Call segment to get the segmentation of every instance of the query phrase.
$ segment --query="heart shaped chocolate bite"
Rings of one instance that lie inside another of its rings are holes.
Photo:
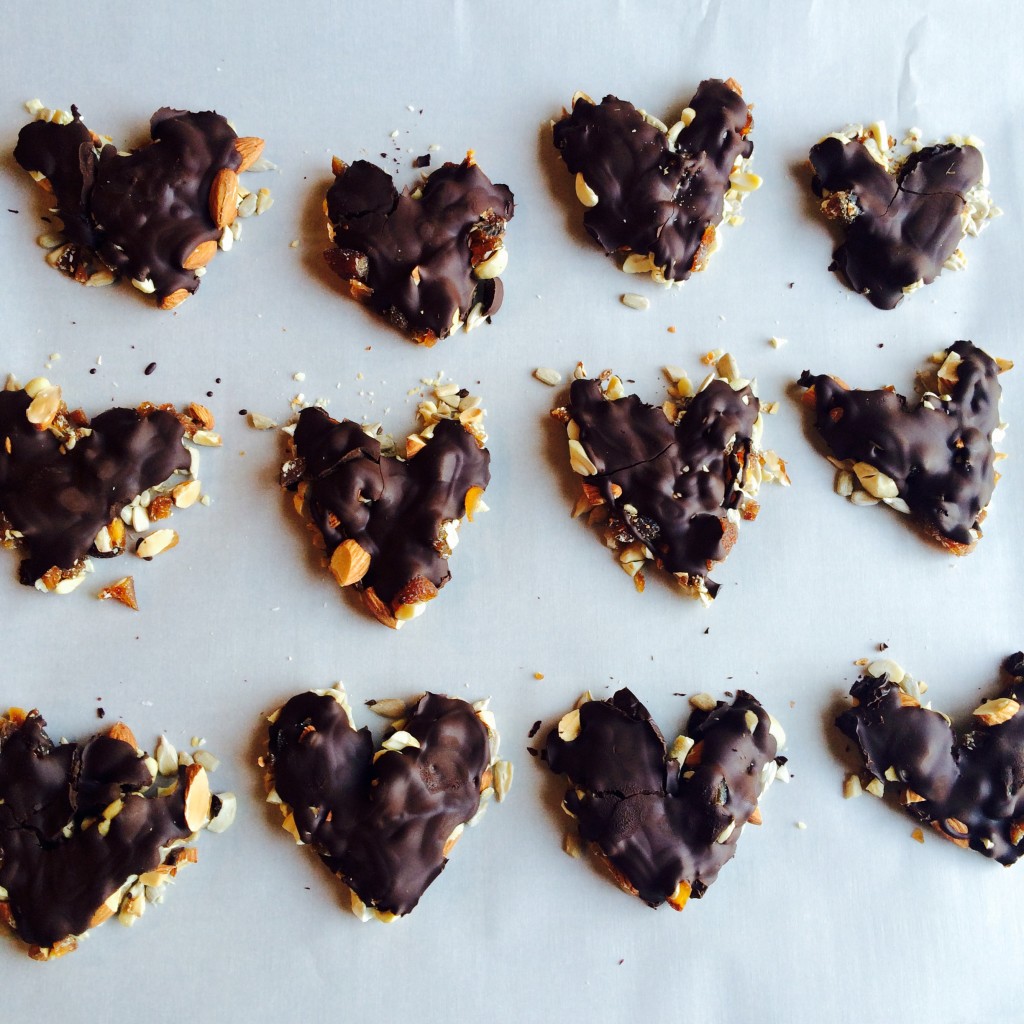
[[[588,513],[592,524],[601,528],[607,545],[617,552],[620,564],[642,591],[645,581],[641,570],[648,558],[675,576],[679,585],[708,604],[715,596],[719,585],[707,577],[714,563],[723,561],[737,539],[740,521],[755,519],[759,507],[754,499],[764,479],[789,484],[784,464],[773,452],[759,450],[762,423],[760,403],[752,381],[740,377],[733,358],[726,353],[695,392],[683,371],[666,366],[672,398],[659,407],[645,404],[636,395],[626,395],[620,379],[608,371],[590,380],[579,363],[566,405],[552,410],[553,416],[566,424],[571,468],[585,480],[573,515]]]
[[[571,109],[554,126],[554,143],[575,179],[577,196],[586,209],[583,225],[605,252],[625,256],[624,271],[649,274],[661,283],[679,283],[703,268],[718,244],[717,226],[722,222],[741,224],[740,205],[744,197],[762,183],[750,170],[752,116],[736,82],[711,79],[703,81],[679,120],[671,128],[627,102],[608,95],[599,105],[581,92],[574,96]]]
[[[417,412],[423,426],[405,440],[404,458],[396,456],[392,440],[386,448],[378,438],[380,428],[365,428],[349,420],[335,421],[317,406],[301,410],[292,440],[292,451],[281,472],[282,485],[296,492],[295,508],[307,521],[326,556],[339,587],[355,586],[375,618],[393,629],[418,616],[451,577],[448,560],[458,541],[460,522],[487,508],[481,498],[491,476],[480,399],[452,384],[438,385],[433,400],[422,401]]]
[[[863,788],[881,798],[889,788],[895,790],[908,813],[960,847],[969,848],[1008,866],[1024,855],[1024,715],[1024,654],[1019,652],[1005,659],[1002,694],[982,702],[972,713],[971,728],[954,731],[948,716],[920,704],[925,685],[915,680],[896,663],[885,659],[871,663],[850,692],[855,705],[837,718],[836,726],[858,745],[871,779]],[[847,778],[847,795],[859,794],[862,788],[859,775]]]
[[[32,958],[46,960],[75,950],[80,937],[113,915],[129,925],[142,915],[148,902],[162,901],[162,887],[175,876],[180,866],[197,861],[196,848],[187,845],[199,830],[224,831],[234,819],[235,799],[231,793],[212,797],[206,768],[187,757],[182,764],[162,740],[155,759],[140,751],[130,730],[121,723],[81,744],[64,741],[55,746],[45,732],[45,722],[38,713],[11,709],[0,720],[0,918],[28,945]]]
[[[592,844],[622,888],[654,907],[667,902],[680,911],[690,896],[700,899],[732,856],[745,822],[761,823],[758,801],[787,759],[776,756],[785,739],[780,726],[750,694],[740,691],[730,706],[703,693],[690,699],[694,709],[685,734],[675,738],[670,751],[646,708],[625,687],[608,700],[592,700],[587,693],[548,735],[543,756],[551,770],[569,778],[562,809],[577,821],[581,840]]]
[[[501,801],[511,783],[511,765],[497,761],[498,734],[486,700],[472,705],[463,700],[427,692],[407,705],[397,700],[367,702],[376,712],[393,719],[376,753],[368,728],[356,729],[344,688],[338,683],[333,689],[298,694],[270,717],[269,752],[260,762],[266,769],[267,800],[280,806],[285,830],[300,844],[311,844],[328,868],[349,887],[353,912],[365,920],[372,915],[387,922],[412,911],[425,891],[444,868],[449,854],[468,823],[474,825],[492,794]]]
[[[264,140],[254,137],[239,138],[223,116],[212,112],[193,113],[161,107],[150,120],[151,143],[126,154],[87,128],[74,105],[70,113],[48,110],[36,102],[28,106],[37,118],[21,130],[14,158],[54,198],[63,226],[59,232],[41,236],[40,243],[51,249],[47,261],[81,283],[93,286],[111,284],[118,275],[128,277],[139,291],[155,295],[161,309],[173,309],[195,292],[207,265],[219,249],[229,250],[239,230],[235,217],[262,213],[271,203],[267,189],[254,196],[239,183],[238,173],[251,168],[262,152]]]
[[[958,270],[966,267],[966,257],[959,246],[966,234],[977,235],[989,219],[1001,213],[989,196],[987,169],[976,140],[956,137],[947,144],[922,147],[916,129],[904,142],[910,149],[901,156],[882,122],[866,128],[856,124],[826,137],[809,151],[814,174],[812,185],[824,215],[845,225],[845,240],[834,250],[831,269],[842,273],[852,289],[863,294],[878,308],[892,309],[909,293],[933,281],[942,269]]]
[[[509,261],[503,238],[506,225],[514,213],[514,197],[506,185],[493,185],[469,153],[461,165],[447,163],[431,174],[414,190],[397,191],[388,172],[362,159],[349,166],[336,158],[332,167],[337,178],[324,199],[329,233],[335,247],[323,253],[328,266],[349,284],[352,295],[367,304],[418,343],[430,347],[463,325],[467,332],[495,314],[502,303],[503,287],[499,277]]]
[[[89,556],[104,558],[121,554],[128,548],[128,529],[140,533],[199,499],[198,453],[184,444],[185,438],[200,446],[220,446],[209,409],[192,402],[182,414],[169,404],[158,407],[146,402],[137,409],[116,408],[105,411],[90,422],[82,410],[68,410],[59,387],[37,377],[22,389],[10,378],[7,389],[0,391],[0,543],[27,551],[20,567],[21,583],[46,591],[66,593],[75,588],[93,568]],[[165,526],[139,540],[135,553],[147,559],[176,545],[178,534]]]
[[[837,378],[803,372],[798,384],[808,389],[803,399],[815,408],[815,426],[833,453],[838,472],[836,490],[861,506],[882,502],[911,517],[926,535],[959,556],[972,550],[978,539],[999,474],[993,468],[1000,455],[993,446],[1006,432],[998,411],[1001,392],[998,374],[1013,364],[992,358],[968,341],[959,341],[932,358],[939,368],[925,379],[925,391],[919,404],[910,408],[907,399],[890,388],[871,391],[853,390]]]

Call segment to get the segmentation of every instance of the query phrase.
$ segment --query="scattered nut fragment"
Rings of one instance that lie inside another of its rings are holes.
[[[561,382],[562,378],[561,374],[556,370],[549,367],[539,367],[534,370],[533,376],[541,382],[550,386],[556,386]]]
[[[650,301],[644,296],[634,293],[625,293],[621,295],[620,300],[623,305],[636,310],[647,310],[650,306]]]
[[[141,558],[152,558],[176,546],[179,539],[176,530],[165,528],[153,532],[141,540],[136,549],[136,555]]]

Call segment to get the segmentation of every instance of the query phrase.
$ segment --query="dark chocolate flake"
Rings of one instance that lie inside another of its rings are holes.
[[[967,729],[954,731],[947,716],[920,705],[920,688],[894,662],[875,662],[850,691],[857,705],[839,715],[836,726],[859,746],[867,771],[883,786],[897,790],[901,803],[912,817],[933,827],[941,836],[1005,865],[1016,863],[1024,850],[1024,716],[1019,711],[1024,700],[1024,654],[1019,652],[1005,659],[1003,692],[977,706]]]
[[[998,363],[969,341],[957,341],[946,350],[943,361],[918,405],[913,406],[892,388],[869,391],[852,389],[834,377],[803,372],[798,384],[808,390],[803,398],[815,408],[815,425],[836,459],[842,461],[867,495],[887,501],[910,516],[928,536],[958,555],[970,551],[979,537],[996,482],[994,438],[1002,433],[999,412],[1001,388],[997,375],[1012,363]]]
[[[760,182],[743,168],[754,147],[748,136],[752,126],[751,109],[743,100],[739,86],[733,81],[708,80],[702,82],[679,123],[668,129],[627,102],[608,95],[599,105],[578,92],[571,108],[554,126],[554,143],[576,181],[577,196],[587,209],[583,219],[587,231],[608,254],[633,255],[625,267],[633,272],[649,272],[657,279],[676,283],[703,269],[715,244],[716,230],[730,206],[734,215],[744,194]],[[734,188],[731,176],[741,172],[743,188]]]
[[[627,688],[607,700],[588,700],[563,717],[547,738],[544,758],[552,770],[569,778],[563,806],[577,822],[581,839],[594,845],[622,887],[654,907],[666,901],[680,911],[690,895],[700,899],[733,854],[744,824],[751,819],[759,822],[758,801],[775,774],[780,728],[755,698],[741,690],[731,705],[719,701],[711,711],[693,711],[685,734],[669,749],[647,710]]]

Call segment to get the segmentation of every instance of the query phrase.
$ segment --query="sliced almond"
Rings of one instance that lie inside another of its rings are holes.
[[[265,140],[258,137],[239,137],[234,140],[234,147],[241,157],[241,162],[238,168],[238,174],[247,171],[261,155],[265,146]]]
[[[185,288],[180,288],[161,298],[159,304],[159,308],[166,311],[174,309],[188,299],[191,293]]]
[[[237,212],[238,175],[234,170],[225,167],[219,170],[213,179],[209,199],[209,212],[217,228],[223,228],[231,225],[235,219]]]
[[[1020,704],[1011,698],[1004,697],[993,699],[985,702],[974,710],[972,714],[977,717],[987,726],[992,726],[1000,724],[1013,718],[1020,709]]]
[[[369,554],[354,539],[348,538],[341,543],[333,552],[330,563],[330,569],[340,587],[345,587],[351,585],[361,580],[369,570],[371,559]]]
[[[171,497],[175,506],[182,509],[190,507],[199,499],[201,490],[201,484],[199,480],[191,480],[177,485],[172,489]]]
[[[209,240],[199,244],[182,262],[182,268],[186,270],[195,270],[199,268],[204,267],[210,262],[218,250],[218,245],[217,240]]]
[[[144,538],[136,549],[136,556],[143,558],[151,558],[176,546],[179,540],[178,535],[174,529],[165,528],[155,531]]]
[[[197,763],[186,766],[185,772],[184,793],[184,816],[187,827],[194,832],[199,830],[208,821],[211,804],[211,793],[207,771]]]

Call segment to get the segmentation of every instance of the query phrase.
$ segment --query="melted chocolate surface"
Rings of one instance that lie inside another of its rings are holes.
[[[108,268],[135,280],[152,280],[158,300],[182,289],[191,294],[200,286],[196,271],[183,269],[182,262],[203,242],[215,242],[222,233],[210,215],[209,199],[214,177],[223,168],[237,170],[243,160],[235,147],[236,134],[221,115],[211,112],[194,113],[161,107],[150,120],[152,143],[123,156],[112,143],[99,147],[73,106],[74,121],[66,125],[36,120],[21,129],[14,157],[25,170],[41,172],[49,179],[68,241],[95,253]]]
[[[991,437],[999,425],[1000,371],[993,359],[969,341],[957,341],[946,352],[958,354],[957,379],[945,402],[932,394],[930,408],[921,403],[911,407],[905,397],[890,390],[849,390],[832,377],[804,372],[799,379],[800,386],[814,389],[815,426],[837,459],[869,463],[896,482],[899,496],[908,504],[911,516],[930,534],[948,546],[967,549],[976,542],[970,531],[978,529],[995,487],[995,451]]]
[[[822,210],[830,217],[846,222],[845,241],[834,251],[831,269],[841,272],[852,289],[866,295],[875,307],[891,310],[903,299],[905,289],[919,282],[932,283],[965,234],[961,221],[967,191],[982,181],[983,161],[980,151],[972,146],[934,145],[912,154],[891,172],[876,161],[862,142],[828,137],[810,149],[810,160],[815,173],[811,185],[816,195],[827,197]]]
[[[47,949],[66,937],[85,934],[104,902],[132,877],[156,869],[164,858],[161,849],[192,834],[184,819],[183,785],[167,796],[145,795],[154,781],[145,761],[129,743],[100,734],[85,742],[54,745],[45,732],[45,722],[35,710],[23,718],[0,717],[0,884],[8,893],[7,909],[14,932],[27,943]],[[104,836],[95,820],[117,799],[124,802]]]
[[[679,132],[673,149],[665,132],[651,125],[631,103],[607,95],[599,105],[578,97],[571,110],[554,125],[554,142],[571,174],[581,174],[599,200],[583,214],[586,230],[608,254],[615,252],[649,253],[668,281],[682,281],[701,268],[723,214],[724,198],[736,158],[750,157],[754,146],[748,135],[752,124],[749,108],[738,91],[724,81],[710,79],[702,82],[689,105],[697,114],[690,124]]]
[[[362,159],[343,169],[327,192],[326,207],[335,247],[324,252],[330,269],[357,285],[353,292],[397,327],[427,346],[450,334],[456,320],[464,323],[477,305],[481,317],[489,317],[498,311],[504,294],[500,278],[479,279],[473,270],[501,246],[503,233],[514,212],[514,197],[506,185],[494,185],[468,155],[463,164],[446,163],[427,178],[417,199],[406,188],[399,194],[389,173]]]
[[[190,457],[182,442],[184,427],[176,415],[158,408],[144,415],[133,409],[114,408],[100,414],[90,423],[91,434],[79,438],[71,450],[49,430],[38,430],[25,417],[31,400],[24,391],[4,391],[0,393],[0,516],[24,536],[21,542],[29,552],[20,565],[20,582],[31,585],[52,567],[70,571],[87,556],[99,530],[112,520],[135,496],[189,466]]]
[[[464,517],[467,495],[472,487],[486,488],[490,478],[490,453],[479,446],[473,436],[456,421],[444,420],[435,425],[433,435],[415,456],[405,461],[382,455],[380,442],[368,436],[359,425],[349,420],[337,421],[315,406],[302,410],[294,435],[296,462],[287,466],[281,482],[292,488],[306,481],[305,502],[312,520],[323,536],[329,556],[345,539],[353,539],[371,558],[368,572],[355,586],[372,591],[394,611],[416,590],[419,596],[433,596],[452,576],[443,550],[442,531],[444,522]]]
[[[836,727],[857,743],[869,772],[886,785],[896,785],[903,796],[906,811],[913,817],[932,826],[945,837],[1006,865],[1014,864],[1024,851],[1024,713],[1018,711],[1000,724],[983,725],[975,718],[970,729],[955,732],[947,719],[938,712],[918,706],[886,674],[879,677],[863,676],[850,691],[859,704],[839,715]],[[1019,705],[1024,703],[1024,654],[1019,652],[1005,659],[1003,668],[1008,677],[1002,694]],[[884,777],[890,767],[899,778],[895,784]]]
[[[612,868],[640,898],[654,908],[675,895],[681,883],[688,883],[694,898],[701,897],[733,854],[743,826],[754,812],[763,789],[762,770],[777,754],[776,738],[770,733],[770,718],[756,699],[740,690],[731,706],[721,701],[712,712],[693,711],[686,733],[696,742],[682,766],[668,755],[664,738],[644,705],[625,687],[608,700],[586,702],[579,707],[579,734],[572,740],[561,739],[558,727],[549,732],[543,756],[552,770],[569,778],[564,804],[577,820],[581,838],[596,844]],[[757,718],[753,730],[749,727],[748,712]]]
[[[598,473],[584,479],[599,490],[613,516],[632,537],[646,545],[666,571],[704,580],[708,591],[713,597],[719,586],[706,577],[713,563],[724,560],[737,535],[735,525],[728,520],[728,511],[741,506],[744,469],[753,449],[751,432],[759,411],[759,400],[748,385],[736,391],[725,380],[714,380],[692,398],[678,422],[671,424],[660,407],[650,406],[633,394],[611,401],[604,397],[599,379],[581,379],[572,382],[567,410],[579,429],[578,439]]]
[[[479,809],[481,781],[491,759],[487,729],[466,701],[431,693],[423,694],[401,727],[420,742],[396,752],[389,750],[375,760],[369,729],[354,730],[342,705],[332,696],[308,692],[290,698],[269,730],[269,763],[278,795],[292,810],[299,837],[314,848],[330,870],[341,878],[365,904],[383,913],[408,914],[447,863],[444,848],[454,828],[469,821]]]

